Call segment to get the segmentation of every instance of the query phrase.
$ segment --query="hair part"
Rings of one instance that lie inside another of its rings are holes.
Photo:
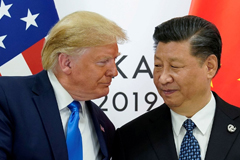
[[[222,50],[222,43],[220,34],[216,26],[210,22],[202,18],[196,16],[190,15],[186,15],[188,16],[179,17],[171,19],[163,23],[156,27],[155,26],[155,31],[153,35],[154,43],[155,50],[159,42],[167,43],[172,41],[179,42],[185,41],[189,41],[191,48],[191,54],[196,57],[200,59],[200,62],[205,62],[209,55],[213,54],[217,57],[218,61],[218,71],[220,67],[221,54]]]
[[[42,54],[42,65],[45,70],[53,69],[56,65],[58,61],[58,57],[59,53],[64,53],[68,55],[73,55],[79,52],[82,54],[81,50],[85,51],[85,48],[92,47],[101,46],[114,43],[124,43],[127,39],[126,35],[123,29],[118,26],[115,22],[111,21],[104,17],[96,13],[87,11],[79,11],[71,14],[65,17],[56,24],[50,31],[48,36],[45,41],[42,51],[41,56]]]

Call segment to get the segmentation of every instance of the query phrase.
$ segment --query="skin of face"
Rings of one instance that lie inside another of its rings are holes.
[[[111,83],[113,77],[117,76],[118,73],[115,61],[118,56],[119,56],[118,47],[117,43],[107,45],[88,48],[85,50],[83,54],[71,56],[61,53],[59,56],[59,65],[63,74],[55,74],[59,81],[62,85],[69,93],[73,99],[78,100],[84,101],[94,99],[105,96],[109,93],[109,87]]]
[[[165,43],[159,42],[156,49],[154,60],[154,83],[160,95],[168,106],[171,109],[177,113],[188,117],[192,116],[207,104],[210,100],[211,96],[211,92],[210,88],[211,80],[214,76],[216,72],[217,62],[217,56],[211,55],[207,58],[205,62],[200,63],[200,59],[191,55],[190,49],[190,45],[189,41],[175,42],[171,42]]]

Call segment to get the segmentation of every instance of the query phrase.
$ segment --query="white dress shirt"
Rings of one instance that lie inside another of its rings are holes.
[[[196,125],[195,129],[193,130],[193,134],[197,140],[199,144],[201,152],[201,159],[204,160],[205,158],[206,153],[212,127],[216,106],[216,102],[214,97],[212,93],[211,99],[208,104],[194,115],[191,119]],[[187,117],[180,115],[175,112],[171,110],[171,115],[173,131],[174,138],[178,157],[179,157],[181,144],[183,139],[186,132],[186,129],[182,126],[183,122],[187,119]]]
[[[99,153],[100,147],[99,142],[97,136],[91,117],[91,116],[85,103],[85,101],[80,101],[82,108],[79,113],[80,113],[80,118],[79,125],[80,133],[81,131],[83,150],[83,160],[99,160],[102,158],[100,152]],[[65,135],[66,137],[66,132],[67,128],[68,120],[70,116],[71,112],[69,108],[67,106],[74,100],[70,95],[62,86],[57,79],[52,71],[48,71],[48,76],[53,87],[59,110]]]

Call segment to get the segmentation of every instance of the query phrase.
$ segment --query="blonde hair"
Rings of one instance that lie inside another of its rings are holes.
[[[79,11],[71,14],[65,17],[56,24],[50,31],[48,36],[45,41],[42,51],[42,65],[45,70],[53,69],[56,64],[58,60],[58,53],[64,53],[70,55],[77,53],[73,51],[84,49],[87,47],[92,47],[101,46],[114,43],[124,43],[127,39],[126,35],[123,30],[123,29],[118,26],[115,22],[111,21],[100,15],[96,13],[87,11]]]

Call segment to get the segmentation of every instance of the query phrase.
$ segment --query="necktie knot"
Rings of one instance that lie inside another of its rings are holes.
[[[72,112],[79,112],[80,104],[78,101],[74,101],[68,105],[68,107],[71,111]]]
[[[183,125],[184,127],[187,131],[188,132],[192,132],[193,130],[196,126],[194,122],[190,119],[188,119],[184,121]]]

